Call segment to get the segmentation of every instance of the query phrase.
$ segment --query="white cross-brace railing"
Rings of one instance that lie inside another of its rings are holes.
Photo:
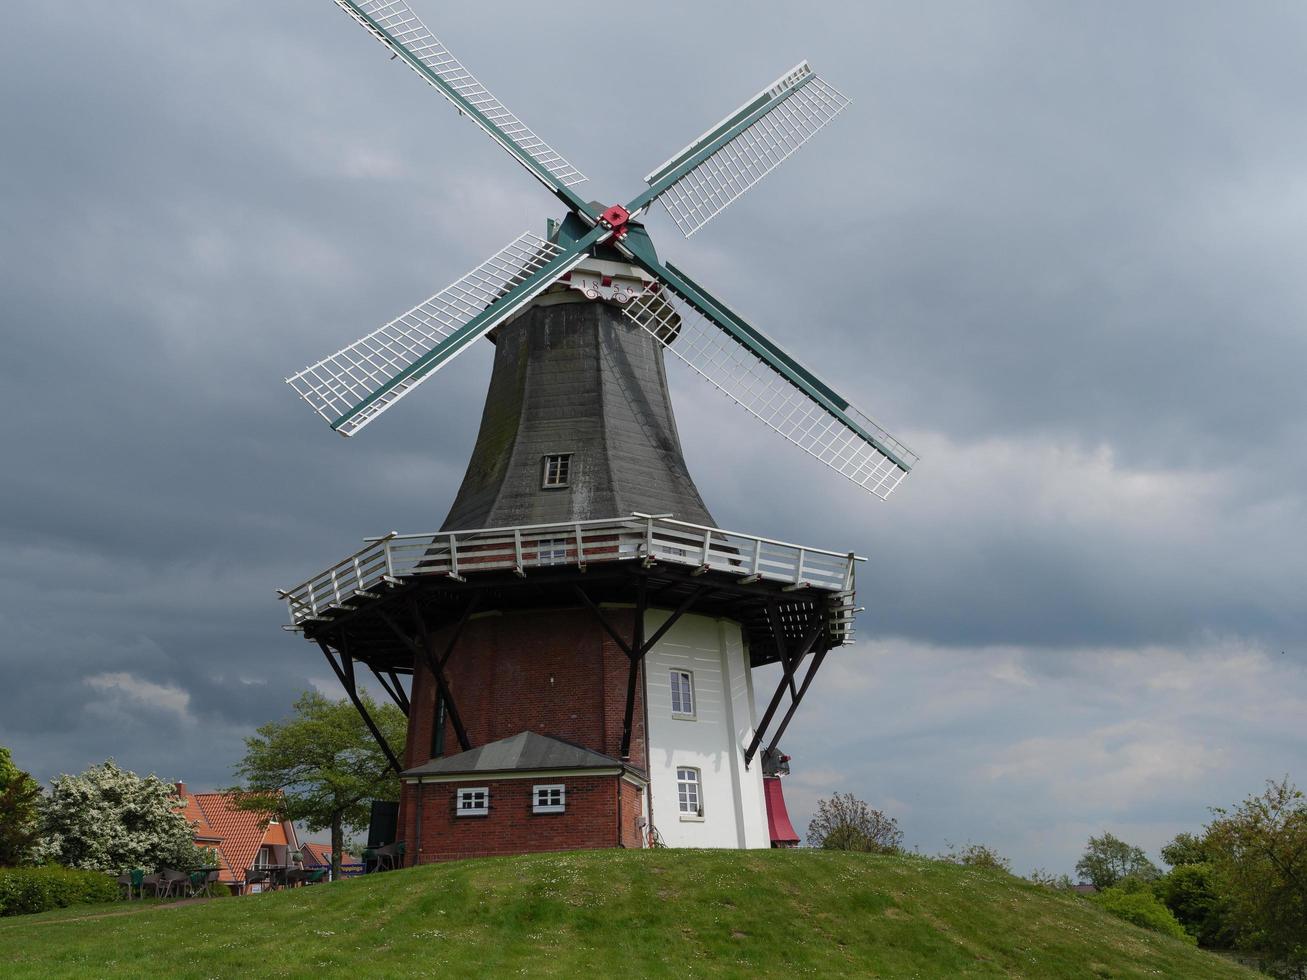
[[[851,631],[851,614],[846,625],[838,610],[852,609],[855,562],[866,560],[855,555],[801,546],[781,541],[679,521],[663,515],[634,514],[629,517],[502,528],[401,535],[395,532],[368,540],[363,548],[290,590],[277,590],[288,604],[292,628],[324,617],[329,610],[354,608],[360,599],[374,598],[379,590],[413,576],[443,576],[461,581],[476,573],[506,570],[525,576],[531,569],[637,559],[650,563],[682,564],[700,571],[725,572],[744,582],[769,581],[784,583],[790,590],[815,589],[832,593],[832,626],[840,622],[842,636]]]

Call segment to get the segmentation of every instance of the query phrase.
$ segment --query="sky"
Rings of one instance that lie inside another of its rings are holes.
[[[819,798],[847,790],[892,815],[922,853],[985,842],[1026,870],[1070,872],[1089,835],[1110,831],[1151,851],[1284,774],[1307,782],[1307,396],[1307,276],[1306,12],[1299,4],[753,3],[748,9],[695,3],[413,4],[437,34],[509,106],[591,178],[581,193],[606,202],[633,198],[649,170],[801,58],[853,101],[825,132],[688,241],[660,211],[648,218],[658,248],[920,452],[923,460],[888,502],[879,502],[758,426],[691,375],[669,368],[688,466],[722,527],[860,554],[858,644],[831,653],[785,739],[794,769],[785,790],[800,828]],[[435,530],[459,484],[480,417],[492,349],[483,343],[351,441],[333,435],[281,380],[415,304],[560,209],[533,180],[327,0],[109,5],[84,1],[17,6],[0,39],[0,741],[41,781],[105,759],[204,789],[229,785],[247,734],[285,712],[304,688],[338,689],[316,648],[287,633],[275,589],[295,584],[382,532]]]

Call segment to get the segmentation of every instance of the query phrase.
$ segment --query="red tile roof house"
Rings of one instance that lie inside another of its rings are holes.
[[[301,849],[303,866],[307,869],[313,870],[320,869],[330,869],[332,853],[330,845],[310,842],[304,842]],[[357,863],[357,859],[347,852],[341,851],[341,865],[345,866]]]
[[[264,827],[266,816],[255,812],[238,810],[233,807],[234,793],[204,793],[188,794],[184,783],[176,783],[175,787],[178,798],[184,806],[183,815],[192,824],[196,846],[216,849],[219,856],[220,881],[227,883],[242,882],[247,869],[266,865],[283,866],[292,865],[291,854],[303,850],[292,822],[269,821]]]

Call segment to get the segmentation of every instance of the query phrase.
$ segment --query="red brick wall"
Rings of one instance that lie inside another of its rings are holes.
[[[421,850],[413,858],[420,863],[473,857],[618,846],[618,776],[580,776],[490,781],[481,780],[422,785]],[[566,787],[566,811],[561,814],[533,814],[531,792],[536,783],[563,783]],[[490,815],[482,817],[454,816],[458,787],[490,787]],[[625,846],[639,846],[635,818],[639,811],[640,790],[628,783],[622,783],[621,834]],[[416,841],[416,784],[405,784],[404,835],[408,842]]]
[[[620,756],[629,660],[587,608],[503,613],[473,619],[465,626],[445,673],[472,747],[528,731],[563,739],[616,758]],[[430,752],[436,685],[425,664],[418,664],[414,677],[405,765],[411,767],[427,762]],[[642,769],[646,765],[641,684],[637,683],[630,764]],[[631,634],[633,609],[605,609],[605,614],[622,636]],[[452,626],[431,636],[434,655],[443,655]],[[460,751],[452,724],[446,724],[445,754]]]
[[[639,819],[647,814],[644,804],[644,792],[632,784],[623,781],[619,785],[618,791],[620,799],[619,809],[621,814],[620,831],[620,845],[627,848],[641,848],[644,844],[644,831],[639,824]]]

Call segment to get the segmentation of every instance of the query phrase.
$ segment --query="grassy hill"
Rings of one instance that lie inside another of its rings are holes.
[[[664,850],[648,852],[585,852],[473,861],[408,870],[283,893],[123,913],[126,903],[0,920],[1,971],[6,977],[113,976],[450,976],[652,976],[1069,977],[1251,977],[1257,975],[1177,941],[1135,928],[1072,895],[1053,893],[1004,874],[920,859],[809,851],[719,852]]]

